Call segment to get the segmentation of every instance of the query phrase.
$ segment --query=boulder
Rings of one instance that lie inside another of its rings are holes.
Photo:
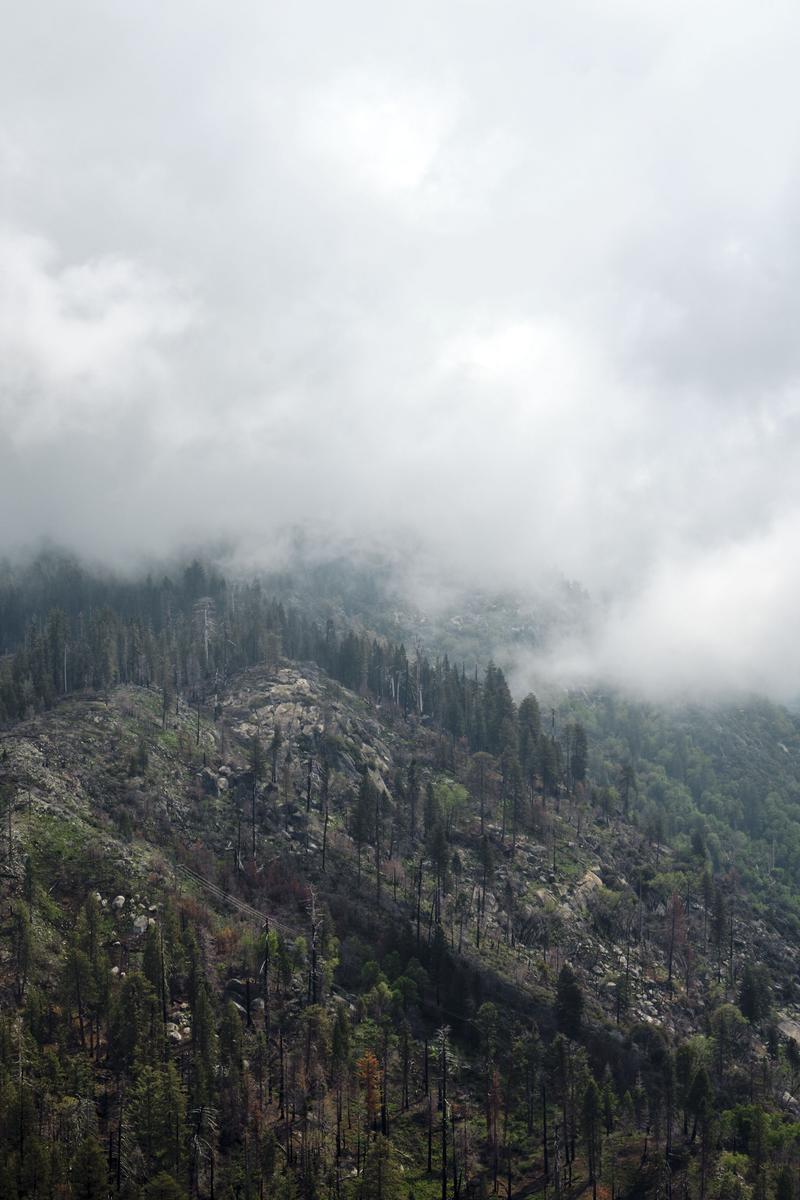
[[[599,875],[588,869],[581,879],[577,887],[577,894],[583,898],[587,898],[594,891],[603,886],[603,882]]]
[[[785,1037],[790,1038],[799,1043],[800,1043],[800,1023],[789,1017],[785,1017],[778,1021],[778,1027]]]

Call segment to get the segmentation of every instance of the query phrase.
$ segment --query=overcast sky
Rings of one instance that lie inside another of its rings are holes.
[[[259,3],[0,0],[0,422],[0,548],[48,537],[115,560],[232,532],[256,555],[278,528],[310,524],[360,542],[419,536],[438,553],[495,581],[527,582],[553,566],[609,600],[610,614],[594,644],[569,651],[576,675],[598,668],[629,682],[711,680],[789,694],[800,691],[797,601],[800,594],[800,83],[797,70],[800,12],[796,2],[407,0],[403,3]]]

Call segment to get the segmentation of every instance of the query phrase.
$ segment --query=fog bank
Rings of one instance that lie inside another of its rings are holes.
[[[799,691],[797,534],[800,527],[800,344],[794,328],[800,293],[797,155],[800,95],[795,62],[800,16],[795,5],[657,3],[563,3],[546,11],[522,2],[384,6],[303,2],[280,11],[250,2],[138,6],[80,0],[64,9],[36,1],[6,9],[0,61],[0,393],[0,551],[48,538],[120,566],[193,545],[233,542],[238,562],[267,565],[295,528],[325,547],[410,553],[434,564],[445,581],[529,591],[556,573],[586,584],[599,606],[594,632],[550,651],[545,668],[573,679],[604,677],[644,690],[759,688],[781,698]]]

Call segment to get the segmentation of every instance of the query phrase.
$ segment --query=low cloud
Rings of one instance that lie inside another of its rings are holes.
[[[800,535],[800,521],[796,515],[780,521],[762,536],[656,565],[641,587],[628,595],[614,597],[590,621],[588,630],[559,639],[540,653],[525,655],[515,663],[513,674],[520,689],[538,679],[564,686],[591,686],[609,682],[650,699],[717,699],[758,691],[785,701],[797,701],[800,675],[800,646],[793,634],[797,622],[795,598],[800,588],[800,566],[793,551]]]
[[[796,252],[798,89],[792,52],[800,27],[796,6],[720,6],[563,3],[545,14],[524,3],[416,5],[387,12],[362,3],[302,3],[277,13],[243,0],[233,6],[174,4],[168,11],[82,3],[42,16],[37,2],[15,12],[0,50],[0,99],[8,121],[0,141],[0,549],[12,550],[44,536],[120,564],[223,538],[237,542],[242,562],[268,561],[288,529],[303,528],[322,546],[415,547],[451,580],[528,590],[557,571],[590,587],[600,615],[591,636],[552,655],[548,667],[572,679],[604,677],[644,690],[759,688],[781,696],[798,691],[795,550],[800,522],[800,362],[792,319],[800,301],[800,257]]]

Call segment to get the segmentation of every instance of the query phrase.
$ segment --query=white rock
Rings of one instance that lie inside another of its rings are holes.
[[[112,902],[112,908],[117,911],[121,910],[124,906],[126,902],[124,895],[117,895]]]
[[[133,923],[133,927],[135,932],[140,935],[144,933],[148,927],[148,918],[143,915],[136,917]]]

